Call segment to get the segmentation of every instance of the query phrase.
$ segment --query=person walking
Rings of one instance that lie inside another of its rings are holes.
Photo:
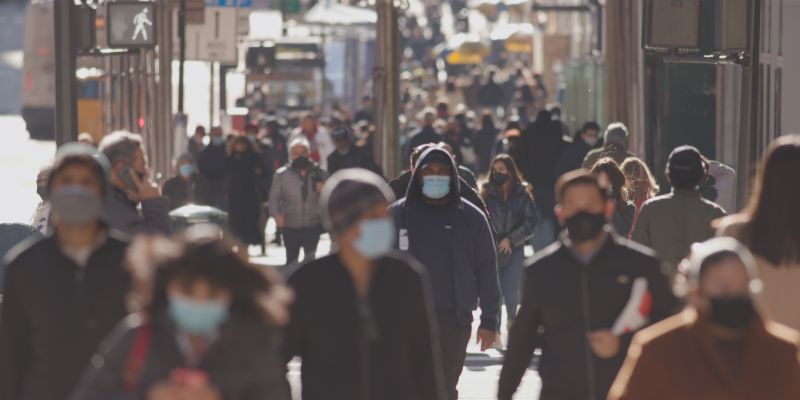
[[[328,156],[328,168],[327,172],[331,175],[343,169],[356,168],[361,168],[369,170],[373,172],[379,172],[379,168],[366,152],[353,143],[353,134],[349,127],[341,126],[334,129],[332,136],[337,150]]]
[[[130,284],[129,275],[122,266],[127,244],[117,232],[100,220],[106,196],[111,189],[107,183],[109,167],[105,157],[82,145],[68,144],[59,149],[46,185],[52,208],[52,235],[24,242],[7,253],[0,324],[0,400],[65,400],[79,380],[81,372],[89,365],[92,355],[99,344],[126,315],[125,303]]]
[[[281,363],[278,326],[286,322],[285,289],[278,285],[275,279],[247,261],[246,257],[237,250],[237,243],[221,239],[222,233],[218,228],[210,226],[193,226],[175,240],[142,237],[132,244],[128,264],[133,276],[132,315],[121,322],[99,350],[70,400],[147,399],[247,400],[262,399],[291,400],[290,389]]]
[[[635,156],[627,150],[628,146],[628,129],[623,123],[617,122],[609,124],[604,133],[603,147],[591,151],[586,155],[581,168],[591,169],[597,161],[603,158],[611,157],[619,166],[628,158]]]
[[[800,294],[797,289],[800,285],[800,234],[797,229],[800,224],[800,186],[796,184],[800,179],[800,135],[780,137],[769,147],[759,169],[756,185],[749,203],[742,213],[723,219],[717,232],[717,236],[730,236],[736,238],[745,244],[755,256],[760,279],[764,286],[764,290],[758,301],[771,318],[796,330],[800,330],[800,313],[795,305],[800,299]]]
[[[396,231],[388,207],[393,198],[391,190],[381,177],[364,169],[345,169],[331,176],[323,188],[320,203],[324,226],[333,236],[337,250],[330,255],[301,265],[287,279],[296,296],[290,310],[290,322],[285,333],[284,358],[287,362],[297,355],[302,359],[301,375],[303,400],[327,399],[444,400],[444,384],[429,285],[423,269],[412,257],[391,250],[396,239]]]
[[[306,139],[310,147],[309,157],[311,161],[319,164],[322,169],[327,171],[327,157],[336,150],[333,141],[327,128],[321,125],[317,117],[312,114],[307,114],[301,121],[299,126],[289,135],[288,142],[292,143],[299,139]]]
[[[477,338],[482,350],[489,348],[495,341],[495,332],[499,330],[500,304],[500,293],[496,261],[495,246],[490,227],[485,216],[478,208],[461,197],[461,185],[454,159],[440,147],[431,147],[420,155],[411,178],[406,197],[396,202],[390,208],[398,231],[397,248],[415,257],[423,264],[431,278],[446,383],[447,399],[454,400],[458,398],[457,384],[466,358],[466,347],[471,335],[471,325],[476,304],[480,305],[481,315]]]
[[[701,197],[698,188],[706,174],[706,167],[698,150],[691,146],[680,146],[672,151],[668,159],[666,175],[674,190],[669,194],[656,197],[644,203],[632,235],[632,240],[655,250],[658,255],[673,268],[673,274],[679,263],[688,253],[691,243],[704,241],[714,236],[713,221],[725,215],[724,210],[716,204]]]
[[[310,160],[310,145],[307,140],[301,138],[290,143],[290,163],[276,171],[270,191],[269,205],[271,216],[275,219],[277,227],[282,229],[284,242],[286,249],[286,265],[290,265],[298,260],[300,249],[304,251],[304,261],[313,260],[316,256],[316,251],[322,229],[319,208],[319,195],[326,177],[325,172],[315,163]]]
[[[555,168],[555,179],[568,172],[581,168],[586,155],[597,146],[599,139],[600,126],[595,122],[588,122],[583,125],[580,132],[575,136],[573,140],[565,149],[558,161]]]
[[[607,226],[614,212],[614,203],[607,186],[588,171],[578,170],[566,174],[558,180],[556,215],[566,230],[559,241],[530,260],[525,271],[520,308],[511,331],[499,382],[498,400],[510,400],[516,391],[536,349],[541,347],[541,357],[538,369],[542,382],[540,398],[544,400],[579,399],[604,399],[626,355],[633,333],[648,323],[653,323],[672,315],[678,304],[666,277],[661,271],[661,262],[649,251],[620,237]]]
[[[642,160],[636,157],[631,157],[626,159],[620,167],[625,175],[628,182],[629,192],[629,199],[635,203],[636,211],[632,226],[635,227],[642,207],[645,202],[657,195],[660,189],[649,168]],[[629,237],[633,234],[631,230]]]
[[[171,228],[168,214],[169,210],[169,199],[161,194],[158,185],[150,181],[148,163],[144,150],[141,135],[123,131],[117,131],[104,136],[99,145],[99,150],[109,160],[111,167],[110,184],[111,192],[105,205],[104,221],[111,227],[129,235],[142,234],[169,234]]]
[[[491,173],[488,181],[482,186],[481,194],[489,210],[489,220],[494,229],[497,246],[497,261],[501,291],[506,310],[507,326],[511,327],[515,318],[518,304],[519,290],[523,270],[525,242],[534,235],[538,217],[531,188],[523,179],[512,158],[507,155],[498,155],[491,162]]]
[[[36,178],[37,192],[41,200],[38,204],[36,209],[29,222],[29,225],[33,227],[39,232],[44,235],[47,235],[50,231],[50,217],[51,207],[49,201],[49,194],[47,188],[47,181],[52,168],[52,165],[47,165],[40,168]]]
[[[611,225],[619,235],[628,238],[631,232],[636,214],[636,207],[634,203],[629,200],[627,179],[616,163],[610,158],[605,158],[598,161],[592,168],[591,172],[597,176],[599,180],[604,182],[611,188],[613,201],[615,206],[614,213],[611,220]]]
[[[497,139],[500,130],[496,127],[494,119],[491,113],[487,111],[482,114],[481,121],[481,127],[476,133],[474,140],[474,146],[478,161],[478,172],[483,173],[489,170],[492,157],[492,153],[494,144]]]
[[[722,400],[744,398],[787,400],[800,398],[800,362],[798,358],[800,336],[798,332],[773,322],[755,306],[759,287],[755,261],[749,251],[739,242],[730,238],[717,238],[692,246],[686,287],[688,306],[684,312],[638,333],[635,337],[626,361],[610,392],[609,400],[669,399],[696,400]]]
[[[438,133],[434,127],[434,123],[437,121],[436,110],[431,108],[427,108],[422,111],[421,121],[422,127],[411,134],[406,153],[410,157],[412,151],[423,144],[438,143],[442,141],[443,139],[442,135]]]
[[[226,186],[225,180],[227,175],[227,156],[228,158],[227,144],[220,127],[213,127],[209,133],[210,139],[210,143],[201,151],[197,161],[200,175],[204,177],[208,183],[209,192],[211,196],[210,201],[210,205],[223,211],[227,211]]]
[[[197,159],[200,155],[202,151],[206,146],[204,142],[205,137],[206,133],[205,127],[201,125],[197,125],[193,134],[189,139],[189,142],[187,148],[188,153],[194,158]]]
[[[190,154],[186,153],[177,158],[175,164],[175,168],[178,172],[178,175],[166,181],[162,190],[163,195],[169,198],[169,210],[174,210],[189,204],[205,205],[209,204],[209,196],[207,183],[204,178],[198,175],[196,166],[193,158]]]
[[[261,159],[255,149],[255,145],[245,137],[237,136],[232,140],[227,161],[227,195],[229,207],[228,217],[231,231],[236,235],[238,240],[247,245],[262,245],[264,233],[259,232],[259,219],[261,202],[259,197],[258,184],[264,171],[264,167]]]

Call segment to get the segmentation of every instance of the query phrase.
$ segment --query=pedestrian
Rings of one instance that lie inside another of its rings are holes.
[[[212,206],[224,211],[228,211],[226,193],[227,160],[228,154],[226,140],[220,127],[213,127],[209,133],[210,139],[210,143],[201,152],[198,158],[198,166],[200,174],[207,180],[211,197],[210,202]]]
[[[555,179],[566,173],[581,168],[583,164],[583,161],[588,153],[595,148],[599,141],[599,137],[600,127],[597,123],[592,121],[584,124],[580,132],[576,135],[571,143],[567,145],[557,163],[555,169]]]
[[[362,97],[362,108],[356,112],[353,118],[353,123],[358,123],[364,121],[370,124],[374,123],[373,122],[373,101],[371,95],[366,95]]]
[[[93,148],[96,148],[96,144],[94,139],[93,137],[90,133],[86,132],[81,132],[78,136],[78,143],[80,143]]]
[[[336,150],[328,129],[320,124],[319,120],[312,114],[307,114],[301,121],[299,126],[292,132],[288,139],[288,143],[293,143],[295,140],[303,138],[307,140],[310,145],[310,151],[309,156],[311,161],[319,164],[322,169],[327,171],[327,157]]]
[[[680,146],[672,151],[667,162],[666,176],[673,189],[671,193],[653,198],[643,204],[632,236],[633,240],[655,250],[658,255],[673,268],[673,273],[681,260],[687,255],[691,244],[704,241],[714,236],[713,221],[725,215],[724,210],[713,202],[703,199],[698,191],[698,187],[705,177],[707,169],[698,150],[691,146]]]
[[[493,112],[497,112],[497,109],[504,104],[504,91],[501,85],[496,82],[497,69],[491,68],[487,73],[484,81],[478,91],[478,101],[480,106],[490,109]]]
[[[708,172],[705,180],[700,186],[700,191],[702,197],[716,203],[727,212],[735,212],[735,205],[736,171],[732,168],[718,161],[708,159],[704,157],[704,161],[708,166]]]
[[[122,264],[127,245],[117,232],[100,220],[108,189],[108,161],[94,150],[78,144],[68,144],[59,149],[46,185],[52,209],[52,234],[19,244],[7,256],[0,324],[0,398],[6,400],[62,400],[68,397],[101,341],[126,314],[125,305],[130,279]]]
[[[755,304],[759,286],[755,262],[749,251],[739,242],[730,238],[716,238],[703,243],[693,245],[686,286],[688,306],[684,312],[636,334],[624,365],[609,395],[610,400],[662,399],[717,400],[752,398],[778,400],[800,399],[800,362],[798,358],[798,332],[771,321]]]
[[[245,137],[237,136],[230,145],[227,161],[227,195],[229,208],[228,216],[231,232],[236,235],[237,239],[246,245],[259,245],[263,243],[263,233],[259,231],[260,199],[258,189],[258,184],[264,171],[262,161],[256,152],[254,143]]]
[[[188,146],[187,150],[189,154],[196,159],[198,158],[205,147],[204,138],[205,140],[206,132],[205,127],[201,125],[197,125],[192,136],[190,137]]]
[[[274,279],[252,264],[237,249],[237,244],[221,239],[222,231],[210,226],[194,226],[174,240],[163,238],[140,238],[132,244],[128,262],[134,281],[134,289],[131,297],[133,314],[120,323],[97,353],[71,400],[141,399],[156,400],[189,399],[207,400],[292,399],[281,363],[278,325],[284,324],[287,314],[283,300],[286,290],[276,284]]]
[[[627,178],[613,159],[609,158],[604,158],[595,163],[591,171],[601,181],[611,188],[613,201],[615,206],[614,213],[611,220],[611,225],[619,235],[626,238],[630,236],[636,214],[636,207],[634,203],[629,200]]]
[[[325,227],[333,236],[337,250],[329,256],[303,264],[289,276],[289,283],[295,294],[295,300],[291,307],[290,322],[285,333],[285,361],[297,355],[302,359],[301,376],[304,400],[327,399],[372,399],[393,400],[419,399],[444,400],[444,385],[429,286],[423,268],[412,257],[391,250],[396,238],[395,225],[387,208],[394,197],[382,177],[362,169],[346,169],[336,173],[324,185],[320,207]]]
[[[169,205],[169,199],[161,194],[159,187],[150,180],[148,162],[144,151],[142,139],[140,135],[124,131],[117,131],[104,136],[99,145],[99,151],[105,155],[111,166],[110,182],[111,186],[108,200],[105,205],[104,220],[111,227],[129,235],[142,234],[170,234]]]
[[[499,131],[495,124],[494,118],[490,112],[486,111],[481,117],[481,127],[475,135],[474,144],[478,162],[478,172],[481,174],[487,172],[489,169],[492,158],[492,153],[494,144],[497,139]]]
[[[440,147],[431,147],[420,155],[411,178],[406,197],[393,204],[390,208],[399,233],[397,244],[399,249],[412,255],[423,264],[431,278],[435,311],[439,329],[439,342],[442,348],[443,366],[448,400],[458,399],[457,385],[465,360],[475,305],[480,305],[481,315],[477,338],[483,352],[495,342],[495,332],[499,330],[500,304],[500,294],[494,242],[490,227],[485,216],[478,208],[461,197],[461,185],[454,159]]]
[[[438,143],[442,141],[442,136],[435,130],[433,126],[437,119],[435,110],[427,108],[422,111],[421,122],[422,120],[422,127],[412,134],[409,143],[409,148],[406,154],[410,157],[412,151],[423,144],[434,143]]]
[[[47,235],[50,230],[50,215],[51,207],[49,201],[49,196],[47,188],[47,181],[52,168],[52,165],[46,165],[41,167],[37,175],[36,181],[37,187],[37,193],[39,196],[41,201],[38,203],[37,207],[32,216],[29,224],[42,234]]]
[[[620,167],[625,175],[628,182],[629,199],[635,203],[636,211],[632,226],[635,227],[643,204],[650,199],[656,196],[660,189],[648,166],[640,159],[636,157],[631,157],[626,159]],[[630,232],[629,237],[633,234]]]
[[[304,261],[313,260],[316,256],[317,247],[322,230],[319,209],[319,195],[326,177],[325,172],[315,163],[310,160],[310,145],[307,140],[300,138],[290,143],[290,156],[291,162],[276,171],[270,194],[269,204],[271,216],[275,219],[277,227],[282,229],[284,242],[286,250],[286,265],[290,265],[298,260],[300,248],[304,253]]]
[[[616,122],[608,125],[604,134],[603,147],[590,151],[587,155],[582,164],[582,168],[591,169],[597,161],[603,158],[610,157],[620,166],[628,158],[635,156],[627,150],[628,144],[628,128],[622,123]]]
[[[559,241],[528,262],[523,279],[521,305],[511,331],[499,383],[498,400],[510,400],[516,391],[536,349],[542,349],[538,369],[542,381],[540,399],[604,399],[625,357],[633,332],[672,314],[678,305],[666,277],[661,271],[661,262],[647,250],[621,238],[607,226],[614,212],[614,204],[608,187],[586,170],[578,170],[566,174],[559,179],[556,190],[557,196],[556,215],[566,230]]]
[[[780,137],[771,145],[762,162],[757,178],[757,182],[748,206],[740,213],[723,220],[718,230],[718,235],[735,237],[747,246],[755,257],[760,279],[765,287],[758,301],[772,319],[800,331],[800,314],[794,305],[800,299],[798,291],[800,284],[800,233],[797,228],[800,224],[800,186],[796,183],[800,181],[800,135]]]
[[[334,129],[332,136],[337,150],[328,156],[328,173],[332,174],[340,170],[352,168],[360,168],[369,170],[376,173],[378,170],[377,166],[362,149],[354,145],[352,131],[347,126],[342,126]]]
[[[207,205],[210,203],[207,183],[203,177],[198,174],[194,159],[189,153],[184,153],[177,158],[175,162],[175,170],[177,170],[178,174],[166,181],[161,192],[169,199],[169,209],[172,210],[191,204],[202,205]]]
[[[533,236],[538,220],[538,216],[531,187],[523,178],[512,158],[507,155],[498,155],[492,160],[488,182],[483,184],[481,194],[489,210],[489,220],[494,229],[499,277],[502,296],[506,308],[507,326],[510,329],[516,316],[519,294],[519,290],[523,269],[525,243]]]

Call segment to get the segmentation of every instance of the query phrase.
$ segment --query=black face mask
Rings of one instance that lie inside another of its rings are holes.
[[[596,237],[603,229],[606,223],[605,217],[603,213],[595,214],[583,211],[566,219],[564,224],[567,229],[570,239],[574,242],[582,242],[590,240]]]
[[[709,318],[714,323],[727,328],[740,330],[748,326],[755,314],[755,310],[752,299],[746,296],[740,296],[738,297],[717,297],[709,299],[711,307]]]
[[[311,164],[310,160],[306,157],[305,156],[301,156],[292,161],[291,167],[295,169],[304,169],[308,168]]]
[[[43,200],[47,200],[48,195],[48,191],[47,186],[37,186],[37,193],[40,197]]]
[[[505,173],[493,172],[490,177],[490,182],[496,186],[501,186],[505,184],[508,180],[510,177],[510,175]]]

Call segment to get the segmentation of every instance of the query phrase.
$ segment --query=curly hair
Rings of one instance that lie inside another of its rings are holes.
[[[660,189],[647,165],[641,159],[634,157],[629,157],[624,161],[620,167],[628,181],[629,197],[638,205],[654,196]]]
[[[591,173],[597,176],[604,172],[608,179],[608,183],[611,187],[612,193],[612,197],[617,207],[621,207],[625,205],[628,200],[628,186],[627,179],[615,161],[608,157],[606,157],[599,160],[591,169]]]

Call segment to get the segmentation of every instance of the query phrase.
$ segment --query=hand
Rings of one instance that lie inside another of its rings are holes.
[[[283,216],[284,215],[278,214],[273,217],[275,219],[276,225],[279,228],[283,228],[285,223],[285,220]]]
[[[476,344],[481,344],[481,351],[485,351],[493,345],[496,339],[496,332],[484,329],[479,329],[477,333]]]
[[[323,182],[318,182],[320,181],[316,182],[315,183],[315,190],[318,192],[316,193],[321,193],[323,188]]]
[[[193,387],[189,386],[181,387],[181,392],[176,400],[221,400],[221,396],[219,392],[213,388],[209,386]]]
[[[149,388],[146,397],[147,400],[174,400],[178,398],[181,387],[175,384],[168,382],[161,382]]]
[[[594,354],[599,358],[604,359],[608,359],[618,355],[620,348],[620,338],[608,330],[601,330],[599,331],[591,332],[587,334],[587,338]]]
[[[507,238],[503,238],[498,245],[498,249],[502,252],[508,254],[512,253],[511,243],[509,239]]]
[[[131,169],[129,171],[132,181],[136,187],[136,193],[133,193],[134,197],[134,200],[142,201],[155,198],[161,196],[160,191],[158,185],[150,181],[148,178],[140,179],[138,175]]]

